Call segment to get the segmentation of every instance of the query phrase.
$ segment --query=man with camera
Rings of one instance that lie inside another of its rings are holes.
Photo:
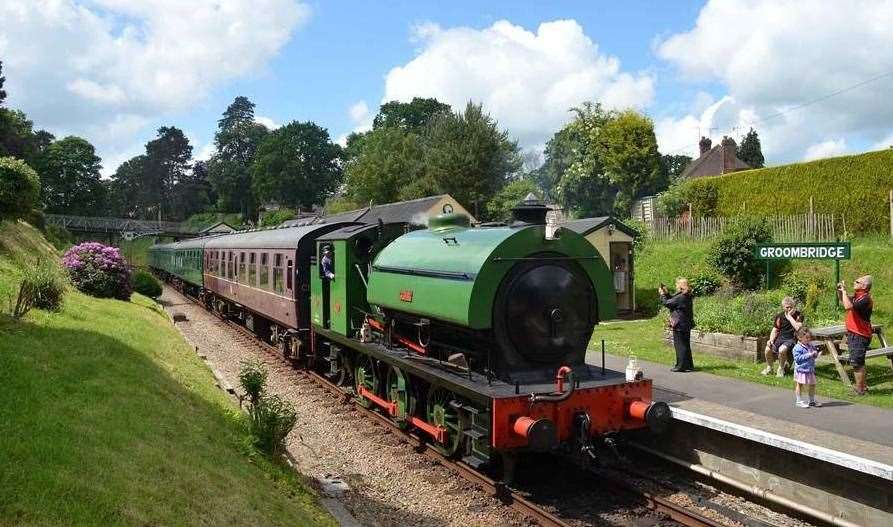
[[[873,335],[873,328],[870,320],[873,308],[873,301],[870,294],[873,279],[869,274],[856,279],[854,283],[854,294],[851,298],[847,293],[845,284],[841,281],[837,287],[841,302],[846,311],[845,325],[847,332],[847,340],[850,364],[853,368],[856,381],[855,391],[859,395],[864,395],[868,390],[865,381],[865,356]]]

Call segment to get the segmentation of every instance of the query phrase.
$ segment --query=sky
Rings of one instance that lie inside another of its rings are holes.
[[[25,111],[36,126],[60,136],[77,135],[92,141],[103,160],[103,175],[111,175],[120,163],[139,153],[160,126],[178,126],[188,135],[198,159],[213,153],[213,135],[220,115],[236,96],[245,95],[255,103],[257,120],[273,128],[292,121],[313,121],[327,129],[334,140],[343,142],[348,133],[368,129],[381,102],[433,96],[459,110],[469,101],[479,102],[526,151],[540,152],[550,137],[573,117],[569,109],[591,100],[615,109],[635,108],[653,119],[661,153],[695,155],[699,136],[740,138],[751,126],[759,131],[768,165],[887,148],[893,143],[893,0],[551,1],[498,0],[493,2],[249,0],[0,0],[0,58],[6,78],[7,106]]]

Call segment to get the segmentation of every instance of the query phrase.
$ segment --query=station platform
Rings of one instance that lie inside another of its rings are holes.
[[[646,377],[654,381],[655,399],[665,401],[671,405],[675,419],[787,450],[849,468],[857,468],[886,480],[893,480],[893,410],[820,397],[816,397],[824,406],[817,408],[799,408],[794,406],[793,380],[790,376],[790,388],[782,389],[696,371],[682,373],[670,372],[670,366],[639,360]],[[620,371],[625,371],[627,357],[605,355],[606,367]],[[590,349],[586,362],[598,365],[601,361],[601,353]]]

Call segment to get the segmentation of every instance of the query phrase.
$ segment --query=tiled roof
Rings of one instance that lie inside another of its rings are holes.
[[[715,176],[723,174],[723,152],[724,146],[721,144],[715,146],[695,160],[691,161],[679,177],[685,179],[690,179],[702,177]],[[750,169],[751,167],[741,160],[732,152],[733,160],[733,169],[726,172]]]

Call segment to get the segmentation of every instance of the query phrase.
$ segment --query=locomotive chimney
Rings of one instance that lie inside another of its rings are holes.
[[[542,201],[537,198],[533,193],[530,193],[512,209],[513,217],[516,222],[531,224],[546,225],[546,215],[549,210]]]

